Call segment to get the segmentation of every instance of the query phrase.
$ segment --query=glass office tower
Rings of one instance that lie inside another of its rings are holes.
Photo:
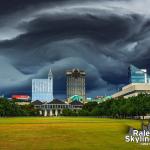
[[[130,65],[128,74],[129,78],[129,83],[150,83],[150,79],[148,73],[147,75],[147,70],[145,69],[140,69],[132,65]]]
[[[33,79],[32,82],[32,98],[33,102],[35,100],[48,101],[52,101],[53,99],[53,76],[51,70],[50,71],[48,75],[48,79]]]

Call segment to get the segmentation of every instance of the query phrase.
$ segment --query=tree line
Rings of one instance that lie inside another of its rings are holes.
[[[150,114],[150,95],[145,94],[141,94],[136,97],[131,97],[126,99],[124,98],[114,99],[108,100],[99,104],[96,103],[98,102],[91,102],[84,104],[83,108],[82,109],[78,111],[74,111],[69,109],[64,109],[62,115],[63,116],[97,116],[102,117],[121,118],[133,118],[141,116],[146,116],[144,115]],[[38,116],[39,114],[39,110],[35,109],[33,105],[31,104],[22,106],[15,104],[15,102],[14,101],[10,101],[6,99],[2,98],[0,98],[0,115],[1,117],[10,116]]]
[[[99,116],[103,117],[120,118],[133,118],[141,116],[146,116],[144,115],[150,114],[150,95],[145,94],[141,94],[136,97],[132,97],[125,99],[126,98],[121,98],[108,100],[99,104],[98,104],[95,102],[90,102],[85,104],[82,109],[77,112],[70,110],[64,110],[63,113],[64,116]]]
[[[34,106],[31,104],[22,106],[15,104],[15,102],[14,101],[10,101],[4,98],[0,98],[0,115],[1,117],[12,116],[34,116],[39,115],[39,114],[38,110],[34,109]]]

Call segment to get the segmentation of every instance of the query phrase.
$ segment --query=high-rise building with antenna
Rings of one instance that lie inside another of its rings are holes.
[[[53,75],[51,69],[50,70],[48,74],[48,79],[32,79],[32,98],[33,102],[35,100],[48,101],[52,101],[53,99]]]

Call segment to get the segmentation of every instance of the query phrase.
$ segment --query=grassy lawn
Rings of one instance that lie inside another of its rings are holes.
[[[150,145],[148,146],[143,146],[139,144],[131,143],[127,143],[123,140],[126,133],[127,126],[129,125],[138,128],[140,127],[140,122],[133,120],[121,120],[111,119],[89,118],[67,118],[63,117],[57,118],[31,117],[27,118],[23,117],[17,118],[0,118],[0,150],[56,150],[60,149],[65,150],[106,150],[131,150],[139,150],[150,149]]]

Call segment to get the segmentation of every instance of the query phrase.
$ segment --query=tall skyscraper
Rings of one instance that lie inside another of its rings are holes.
[[[140,69],[132,65],[130,65],[128,74],[129,78],[129,83],[150,83],[150,78],[148,74],[147,75],[147,70],[145,69]]]
[[[67,98],[68,98],[74,95],[78,95],[83,97],[83,99],[86,99],[85,88],[85,79],[86,73],[84,71],[77,69],[72,69],[74,70],[70,70],[66,72],[67,82]]]
[[[48,75],[48,79],[33,79],[32,82],[32,98],[33,102],[35,100],[48,101],[52,101],[53,99],[53,77],[51,69],[50,70]]]

